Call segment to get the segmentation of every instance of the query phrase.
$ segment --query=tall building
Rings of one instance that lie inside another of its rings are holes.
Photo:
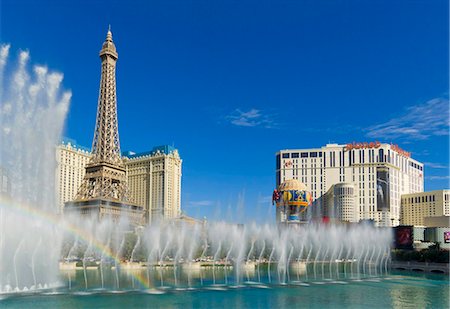
[[[354,184],[350,183],[338,183],[331,186],[329,190],[325,193],[324,198],[323,204],[324,208],[323,210],[323,214],[331,218],[335,218],[341,221],[354,222],[356,221],[355,216],[355,188]]]
[[[63,211],[64,203],[74,199],[78,189],[81,185],[85,175],[85,168],[91,157],[91,153],[90,150],[84,147],[77,145],[75,141],[68,139],[64,139],[61,144],[56,147],[56,156],[57,166],[55,179],[56,183],[57,199],[59,205],[59,209],[62,214]]]
[[[143,206],[147,213],[148,217],[148,222],[164,219],[172,219],[181,216],[181,168],[182,162],[177,149],[167,145],[165,146],[154,147],[152,151],[137,154],[133,153],[129,153],[125,155],[125,165],[127,169],[130,194],[136,203]]]
[[[302,149],[292,149],[282,150],[276,153],[276,186],[288,179],[297,179],[306,185],[311,190],[314,202],[311,208],[315,216],[322,216],[327,207],[325,194],[334,185],[346,183],[354,187],[353,193],[348,196],[354,199],[354,214],[346,216],[353,222],[357,222],[361,220],[374,220],[378,226],[395,226],[400,224],[400,217],[401,195],[423,191],[423,164],[411,158],[410,153],[401,149],[396,145],[376,142],[368,143],[352,143],[344,145],[334,144],[328,144],[320,148]],[[349,187],[347,192],[351,191]]]
[[[425,217],[436,217],[447,216],[447,225],[450,218],[450,190],[440,190],[401,195],[401,224],[404,225],[425,226]]]
[[[118,54],[112,39],[112,32],[108,30],[106,38],[99,55],[101,60],[101,75],[97,114],[92,149],[92,156],[85,169],[86,173],[74,201],[66,202],[64,209],[65,213],[75,212],[88,215],[97,214],[99,218],[110,217],[115,219],[125,215],[131,223],[139,225],[144,223],[145,218],[143,208],[130,200],[129,195],[126,174],[126,170],[121,157],[118,127],[116,87],[116,80],[115,76]]]

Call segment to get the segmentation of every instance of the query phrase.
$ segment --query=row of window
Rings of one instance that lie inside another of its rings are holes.
[[[294,153],[284,153],[282,154],[282,158],[286,159],[287,158],[306,158],[310,157],[313,158],[318,157],[322,157],[322,152],[300,152],[302,153],[296,152],[292,152]]]
[[[435,202],[435,195],[431,195],[429,196],[420,196],[404,198],[403,201],[403,202],[416,203],[433,202]]]
[[[387,150],[387,155],[383,149],[378,149],[377,156],[374,149],[367,150],[369,163],[381,162],[385,162],[393,164],[401,168],[402,171],[407,172],[406,170],[408,159],[401,156],[392,151]],[[347,151],[348,155],[348,160],[345,159],[345,151],[339,151],[339,166],[343,167],[347,164],[349,166],[354,165],[358,154],[359,163],[365,164],[365,156],[366,150],[362,149],[358,151],[356,150]],[[325,160],[326,152],[293,152],[291,153],[282,153],[280,158],[278,154],[276,159],[277,163],[277,169],[279,169],[281,164],[280,160],[281,158],[285,159],[294,158],[310,158],[323,157]],[[329,167],[336,167],[336,151],[330,151]],[[409,165],[416,169],[421,171],[423,170],[423,166],[410,161],[409,160]]]
[[[417,169],[421,171],[423,170],[423,166],[421,166],[413,162],[410,162],[410,166],[412,166],[412,167]]]

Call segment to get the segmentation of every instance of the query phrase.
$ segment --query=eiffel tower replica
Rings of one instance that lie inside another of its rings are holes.
[[[115,71],[118,54],[112,39],[112,34],[109,28],[106,38],[99,55],[101,59],[101,77],[96,122],[92,148],[92,156],[86,167],[86,174],[74,200],[66,203],[63,211],[67,214],[76,213],[91,216],[98,215],[99,219],[107,217],[117,220],[123,216],[127,217],[130,223],[134,225],[141,225],[145,223],[143,207],[135,204],[130,200],[128,191],[126,170],[121,157],[118,126]]]

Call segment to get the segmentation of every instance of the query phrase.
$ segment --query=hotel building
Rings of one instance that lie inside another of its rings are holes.
[[[164,219],[173,219],[181,216],[181,171],[182,161],[176,148],[167,145],[165,146],[154,147],[152,151],[137,154],[131,152],[125,153],[124,161],[127,172],[130,195],[137,204],[142,205],[147,212],[147,218],[148,222]]]
[[[154,147],[152,151],[137,154],[132,152],[128,152],[124,153],[124,164],[127,171],[128,188],[131,199],[135,203],[144,207],[147,216],[146,220],[149,222],[157,218],[170,219],[181,216],[181,169],[182,161],[178,153],[178,150],[170,146],[160,146]],[[74,140],[64,139],[62,143],[56,147],[57,166],[56,173],[56,184],[58,205],[61,213],[65,202],[73,200],[82,181],[85,175],[85,168],[92,155],[89,149],[78,145]]]
[[[336,218],[341,221],[354,222],[356,221],[355,216],[356,212],[355,211],[355,185],[351,183],[339,183],[331,186],[329,190],[325,194],[323,200],[323,215],[327,216],[331,218]]]
[[[70,139],[64,139],[61,144],[56,147],[56,157],[57,165],[55,178],[57,199],[60,213],[62,213],[65,202],[72,201],[75,197],[85,175],[85,168],[91,157],[91,153],[90,150],[84,147],[77,145],[75,141]]]
[[[432,191],[409,194],[405,194],[401,196],[401,225],[427,226],[425,218],[432,217],[438,217],[447,216],[447,227],[450,219],[450,190],[435,190],[437,191]]]
[[[339,215],[337,219],[352,222],[358,222],[362,220],[374,220],[378,226],[395,226],[400,224],[401,195],[411,193],[422,192],[424,187],[423,172],[423,164],[411,158],[410,153],[403,150],[395,145],[377,142],[370,143],[328,144],[320,148],[302,149],[290,149],[282,150],[276,153],[276,186],[288,179],[297,179],[310,188],[314,202],[311,208],[312,216],[333,215]]]

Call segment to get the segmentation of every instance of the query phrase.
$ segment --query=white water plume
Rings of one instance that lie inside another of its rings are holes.
[[[71,96],[71,92],[61,90],[63,74],[49,71],[47,67],[36,65],[30,66],[30,55],[28,51],[19,51],[17,61],[9,61],[10,45],[0,45],[0,168],[2,180],[0,212],[0,290],[7,291],[13,288],[17,291],[44,286],[57,281],[58,271],[57,264],[59,259],[61,238],[57,225],[55,189],[55,170],[56,166],[55,147],[60,139]]]
[[[70,92],[61,90],[63,75],[49,71],[45,66],[34,66],[30,72],[29,66],[30,56],[27,51],[21,51],[16,62],[8,63],[9,45],[2,45],[0,49],[0,162],[2,178],[6,177],[11,184],[2,194],[10,197],[0,199],[0,292],[26,291],[48,286],[59,278],[58,262],[65,258],[66,266],[76,268],[77,262],[83,261],[83,288],[90,289],[95,287],[87,273],[100,268],[101,288],[105,286],[104,271],[114,269],[113,279],[116,290],[124,286],[120,274],[120,267],[142,267],[146,273],[147,283],[159,281],[161,286],[174,282],[176,286],[192,286],[192,282],[198,272],[202,284],[207,282],[239,285],[253,281],[288,284],[294,276],[299,280],[323,280],[341,276],[352,278],[354,273],[359,276],[386,272],[391,236],[390,230],[360,225],[327,225],[313,224],[302,226],[279,227],[274,224],[259,225],[255,224],[237,225],[221,222],[186,224],[168,221],[132,230],[124,217],[118,222],[113,220],[75,216],[65,221],[58,218],[55,197],[55,147],[60,139],[71,96]],[[203,268],[211,268],[213,277],[212,281],[201,273]],[[187,280],[183,281],[182,270],[187,273]],[[164,271],[171,267],[170,276]],[[68,285],[73,287],[70,275]],[[136,280],[132,277],[133,289]],[[65,232],[76,233],[69,236]]]

